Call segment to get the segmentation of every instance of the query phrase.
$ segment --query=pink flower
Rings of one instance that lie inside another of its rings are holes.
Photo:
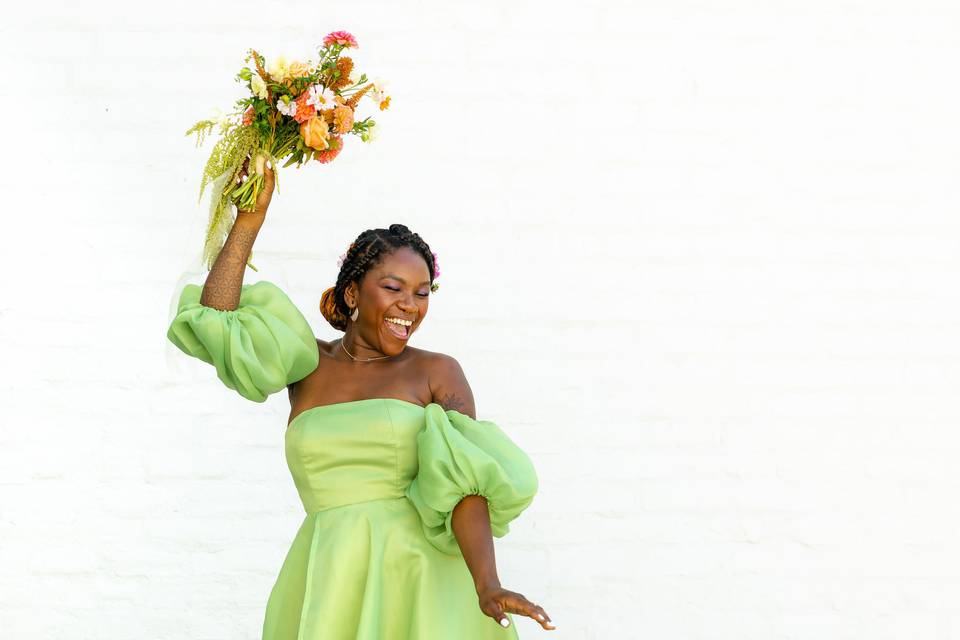
[[[434,267],[434,278],[439,277],[440,273],[439,267],[437,259],[437,255],[435,252],[431,252],[433,257]]]
[[[314,152],[314,155],[317,161],[321,163],[328,163],[335,159],[342,149],[343,145],[342,136],[331,136],[329,140],[329,145],[328,149]]]
[[[310,91],[305,91],[295,100],[297,108],[295,114],[293,117],[298,123],[302,124],[317,116],[317,111],[315,105],[310,102]]]
[[[346,48],[358,48],[357,42],[353,35],[345,31],[333,31],[324,38],[323,43],[324,46],[329,46],[333,44],[338,44],[343,46]]]

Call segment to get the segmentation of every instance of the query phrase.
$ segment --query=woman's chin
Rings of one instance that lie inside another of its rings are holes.
[[[397,355],[403,352],[407,344],[409,337],[402,339],[392,334],[389,329],[385,329],[381,336],[381,351],[386,355]]]

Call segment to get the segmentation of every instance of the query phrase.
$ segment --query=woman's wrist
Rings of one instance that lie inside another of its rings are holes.
[[[258,227],[262,225],[265,219],[266,211],[259,212],[252,210],[237,210],[237,218],[236,222],[244,224],[253,225]]]
[[[483,577],[479,579],[475,579],[475,588],[478,595],[483,593],[492,589],[498,589],[502,586],[497,576],[495,575],[491,577]]]

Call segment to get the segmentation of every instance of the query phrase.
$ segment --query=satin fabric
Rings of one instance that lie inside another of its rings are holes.
[[[183,352],[215,366],[219,378],[228,388],[236,390],[241,396],[256,402],[264,402],[269,395],[308,375],[316,369],[319,361],[319,350],[311,328],[299,310],[279,287],[268,280],[242,286],[238,309],[226,311],[200,305],[202,287],[195,284],[185,284],[178,301],[178,310],[167,331],[167,338]]]
[[[452,510],[466,494],[485,495],[494,537],[504,537],[514,519],[532,502],[539,485],[531,459],[498,425],[429,403],[426,407],[397,398],[373,398],[314,407],[298,414],[284,432],[286,460],[305,512],[266,603],[262,640],[477,640],[518,638],[513,621],[506,629],[480,611],[474,585],[452,530]],[[240,307],[232,312],[198,306],[199,291],[184,291],[167,337],[184,352],[214,365],[223,384],[255,402],[312,372],[308,364],[320,355],[308,323],[286,295],[269,281],[243,286]]]

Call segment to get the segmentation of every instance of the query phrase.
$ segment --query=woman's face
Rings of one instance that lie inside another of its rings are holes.
[[[421,255],[408,247],[402,247],[383,257],[378,265],[369,270],[364,276],[357,296],[355,283],[351,283],[345,293],[346,302],[353,307],[359,302],[359,311],[356,328],[366,343],[385,354],[394,355],[403,351],[411,335],[419,326],[427,312],[431,293],[429,268]],[[390,323],[387,318],[403,320],[404,324]]]

